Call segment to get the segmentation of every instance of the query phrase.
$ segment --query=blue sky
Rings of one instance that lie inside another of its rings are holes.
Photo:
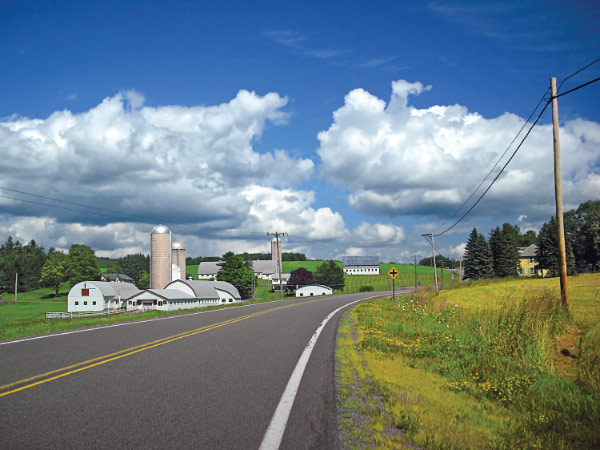
[[[315,258],[337,258],[345,254],[377,254],[384,260],[408,261],[414,252],[426,256],[427,244],[420,234],[439,227],[466,198],[500,156],[547,89],[551,75],[561,80],[600,56],[600,5],[593,1],[447,2],[374,1],[370,2],[62,2],[0,1],[0,152],[6,162],[3,170],[0,202],[0,235],[37,240],[47,247],[67,248],[76,242],[93,246],[98,254],[112,256],[148,250],[148,234],[153,224],[49,207],[14,199],[53,203],[13,191],[21,191],[140,216],[164,219],[192,256],[221,254],[228,250],[269,251],[266,231],[288,231],[286,249],[302,251]],[[437,240],[441,253],[458,258],[473,226],[485,233],[506,221],[536,230],[553,212],[550,110],[492,191],[460,226]],[[566,206],[575,208],[580,201],[600,198],[600,87],[600,82],[560,99]],[[600,76],[600,62],[565,82],[563,91]]]

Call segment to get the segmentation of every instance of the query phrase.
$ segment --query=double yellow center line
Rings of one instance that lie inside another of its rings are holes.
[[[265,314],[287,308],[313,303],[323,299],[316,299],[300,303],[276,307],[231,319],[167,337],[91,359],[58,369],[0,386],[0,398],[9,395],[61,378],[132,355],[179,340],[186,338],[218,328]]]

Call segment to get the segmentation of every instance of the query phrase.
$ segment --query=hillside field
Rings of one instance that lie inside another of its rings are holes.
[[[570,313],[566,313],[561,302],[558,278],[546,279],[516,278],[473,282],[443,291],[436,297],[430,288],[393,300],[389,297],[362,303],[344,313],[339,330],[337,351],[338,417],[345,448],[461,448],[583,449],[600,448],[600,274],[584,274],[568,278],[571,303]]]

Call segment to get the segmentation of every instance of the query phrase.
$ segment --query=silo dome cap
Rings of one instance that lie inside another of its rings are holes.
[[[153,234],[166,234],[170,233],[170,231],[168,227],[164,225],[158,225],[154,227],[152,231]]]
[[[185,249],[185,245],[183,243],[179,242],[173,242],[172,247],[172,249]]]

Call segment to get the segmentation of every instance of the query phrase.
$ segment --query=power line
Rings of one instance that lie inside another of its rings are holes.
[[[552,98],[547,101],[544,107],[519,144],[508,160],[490,184],[473,205],[465,213],[461,218],[457,220],[454,224],[443,231],[432,235],[436,237],[444,234],[452,229],[466,217],[477,205],[487,193],[503,172],[504,170],[512,160],[539,120],[552,100]],[[600,80],[600,78],[597,78],[556,96],[557,98],[590,85]]]
[[[485,176],[479,184],[471,193],[467,198],[454,212],[446,221],[434,230],[435,231],[440,229],[454,217],[458,214],[471,199],[493,172],[521,133],[532,117],[538,109],[540,105],[544,100],[550,89],[548,88],[544,93],[540,99],[538,103],[522,126],[513,139],[498,159],[494,165],[490,170]]]
[[[597,59],[593,61],[587,65],[579,69],[570,75],[563,79],[557,89],[557,92],[559,92],[563,84],[569,79],[585,70],[595,64],[599,62],[600,62],[600,58],[597,58]]]

